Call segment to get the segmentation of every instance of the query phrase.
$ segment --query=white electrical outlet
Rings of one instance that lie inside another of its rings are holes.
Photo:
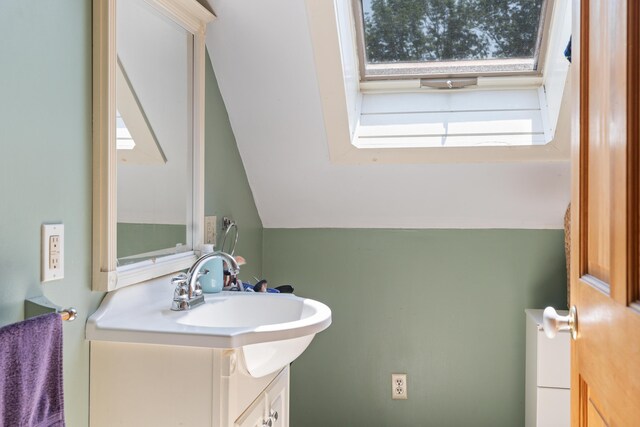
[[[43,224],[41,232],[42,259],[41,262],[41,278],[42,282],[46,282],[64,278],[64,224]]]
[[[408,399],[407,390],[407,374],[392,374],[392,399],[396,400],[397,399]]]
[[[217,219],[216,216],[205,216],[205,239],[204,244],[211,244],[216,245],[216,223]]]

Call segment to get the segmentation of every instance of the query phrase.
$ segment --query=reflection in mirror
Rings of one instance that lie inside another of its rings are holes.
[[[203,242],[204,199],[204,86],[206,25],[216,17],[195,0],[93,0],[93,189],[92,290],[111,291],[188,268],[197,258],[197,250]]]
[[[117,213],[117,257],[119,266],[191,250],[193,245],[189,227],[192,216],[192,94],[193,35],[157,11],[144,0],[117,0],[116,43],[117,58],[116,79]]]

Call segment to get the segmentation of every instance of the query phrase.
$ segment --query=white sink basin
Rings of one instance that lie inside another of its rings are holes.
[[[167,276],[143,284],[131,286],[109,293],[99,308],[87,321],[86,335],[89,340],[239,349],[243,366],[251,376],[260,377],[278,370],[297,358],[307,347],[317,333],[327,328],[331,322],[331,311],[327,306],[317,301],[298,297],[291,294],[275,294],[226,292],[205,295],[205,303],[189,311],[170,311],[173,289]]]
[[[315,310],[308,310],[313,306],[310,300],[284,294],[264,294],[229,292],[214,294],[205,294],[205,304],[184,313],[176,322],[185,325],[213,327],[254,328],[298,321],[314,314]],[[303,313],[306,306],[308,311]]]

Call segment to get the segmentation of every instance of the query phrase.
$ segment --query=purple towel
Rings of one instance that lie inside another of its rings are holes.
[[[62,372],[62,321],[59,314],[51,313],[0,328],[0,427],[64,427],[63,381]]]

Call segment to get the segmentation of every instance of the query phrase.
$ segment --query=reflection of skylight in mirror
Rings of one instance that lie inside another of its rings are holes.
[[[117,150],[133,150],[135,147],[135,143],[123,119],[118,111],[116,111],[116,146]]]

